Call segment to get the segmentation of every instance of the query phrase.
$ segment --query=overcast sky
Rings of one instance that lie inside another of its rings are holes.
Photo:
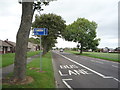
[[[100,38],[101,38],[100,45],[97,47],[101,48],[108,47],[112,48],[116,48],[118,45],[118,1],[120,0],[56,0],[58,1],[51,2],[49,6],[47,6],[43,7],[44,11],[41,12],[41,14],[46,13],[54,13],[61,16],[65,20],[67,25],[70,24],[78,18],[83,18],[83,17],[91,21],[95,21],[98,25],[97,32],[97,37]],[[16,35],[20,24],[22,11],[22,5],[18,3],[18,0],[0,0],[0,27],[1,25],[0,32],[0,39],[3,40],[7,39],[7,38],[11,41],[16,41]],[[57,43],[56,46],[60,48],[63,47],[76,47],[77,44],[72,42],[66,42],[66,41],[59,38]]]

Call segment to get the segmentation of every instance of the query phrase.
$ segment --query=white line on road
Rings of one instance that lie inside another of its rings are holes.
[[[118,64],[118,62],[109,61],[100,59],[102,61],[110,63]]]
[[[68,74],[62,74],[60,70],[59,69],[59,74],[62,76],[68,76]]]
[[[33,59],[31,58],[26,58],[29,59]]]
[[[119,82],[120,82],[118,79],[114,78],[113,79],[115,80]]]
[[[65,57],[65,56],[58,53],[57,54],[72,62],[84,68],[85,68],[90,71],[102,77],[103,78],[112,78],[117,81],[120,82],[118,79],[114,79],[114,77],[110,76],[106,76],[98,72],[87,67],[71,59],[67,57]]]
[[[118,66],[112,65],[113,67],[118,68]]]
[[[93,62],[100,63],[101,64],[105,64],[103,62],[91,60]]]
[[[71,87],[66,81],[73,80],[71,79],[62,79],[63,83],[71,90],[73,90]]]

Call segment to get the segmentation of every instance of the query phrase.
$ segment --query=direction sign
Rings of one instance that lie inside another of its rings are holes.
[[[41,42],[41,35],[48,35],[48,29],[46,28],[34,28],[34,32],[33,30],[34,35],[40,35],[40,51],[41,49],[41,45],[42,47]],[[40,54],[40,73],[42,70],[42,51]]]
[[[48,35],[48,29],[46,28],[34,28],[34,32],[33,30],[34,35]]]

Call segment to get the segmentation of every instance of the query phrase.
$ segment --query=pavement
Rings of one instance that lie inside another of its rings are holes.
[[[54,51],[53,50],[52,55],[54,67],[55,77],[56,83],[58,88],[70,88],[68,89],[73,90],[77,88],[97,88],[97,90],[99,89],[104,90],[103,88],[105,88],[105,90],[120,90],[120,76],[119,78],[120,66],[119,68],[120,63],[115,62],[111,61],[104,60],[102,59],[98,59],[85,56],[76,55],[64,52]]]
[[[10,73],[13,72],[14,66],[14,64],[11,64],[11,65],[1,68],[0,69],[0,77],[4,78],[5,77]],[[39,55],[37,55],[27,58],[27,64],[33,60],[35,58],[39,57]],[[1,77],[1,75],[2,75],[2,76]]]

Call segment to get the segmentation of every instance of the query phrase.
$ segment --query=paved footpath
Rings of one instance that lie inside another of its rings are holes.
[[[13,72],[14,66],[14,64],[11,64],[11,65],[1,68],[0,69],[0,77],[4,78],[5,77],[10,73]],[[35,58],[39,57],[39,55],[37,55],[27,58],[27,64],[33,60]]]

